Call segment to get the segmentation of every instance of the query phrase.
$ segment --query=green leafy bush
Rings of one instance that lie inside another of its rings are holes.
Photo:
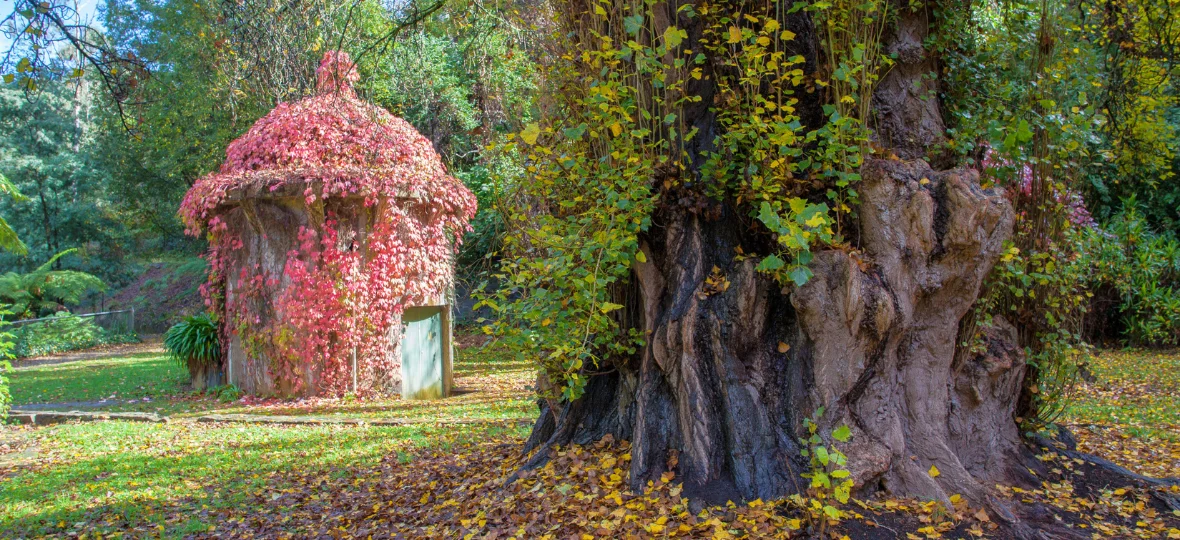
[[[0,421],[5,419],[11,403],[11,397],[8,386],[7,373],[11,368],[10,360],[13,358],[13,352],[15,336],[4,329],[9,325],[3,318],[11,313],[6,307],[0,306]]]
[[[139,342],[139,337],[133,333],[111,332],[95,324],[92,319],[80,317],[68,312],[60,312],[46,320],[17,327],[13,332],[16,336],[15,353],[16,357],[28,357],[84,349],[99,346]]]
[[[17,234],[11,227],[3,217],[0,217],[0,250],[5,250],[19,255],[23,255],[27,254],[27,247],[20,239]],[[2,174],[0,174],[0,194],[7,195],[18,202],[27,200],[12,182]]]
[[[164,347],[175,360],[192,371],[215,365],[220,357],[221,348],[217,323],[207,314],[200,314],[186,317],[167,331],[164,338]]]
[[[1086,261],[1090,267],[1090,288],[1097,291],[1113,291],[1117,296],[1117,312],[1121,325],[1117,330],[1128,343],[1136,346],[1180,344],[1180,242],[1170,233],[1153,231],[1148,225],[1134,198],[1124,201],[1123,210],[1112,218],[1103,230],[1093,230],[1085,238]],[[1108,335],[1112,333],[1107,327],[1098,332]]]
[[[800,453],[810,462],[810,471],[801,475],[811,481],[805,493],[792,495],[790,499],[795,505],[804,510],[810,530],[819,537],[824,537],[829,525],[839,521],[846,514],[838,507],[849,501],[854,484],[847,468],[847,457],[832,444],[827,446],[819,433],[818,421],[822,417],[824,410],[821,406],[812,417],[804,419],[804,424],[808,432],[808,437],[800,441],[803,446]],[[852,437],[851,429],[844,424],[831,431],[831,439],[836,442],[847,443]]]
[[[29,357],[83,349],[97,346],[139,342],[138,338],[135,334],[110,332],[95,324],[92,319],[80,317],[68,312],[60,312],[45,320],[16,326],[12,332],[15,337],[14,353],[16,357]]]

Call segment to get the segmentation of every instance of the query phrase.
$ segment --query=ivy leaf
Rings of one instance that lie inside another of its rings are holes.
[[[797,266],[790,271],[789,276],[796,285],[797,286],[802,286],[808,282],[813,275],[813,274],[806,266]]]
[[[644,19],[643,15],[639,14],[624,18],[624,27],[627,34],[636,35],[642,27]]]
[[[679,46],[682,42],[682,41],[688,37],[687,32],[674,26],[669,26],[664,33],[664,38],[666,46],[670,49]]]
[[[534,123],[529,123],[519,135],[524,142],[530,145],[535,144],[540,134],[540,128],[538,124]]]
[[[772,232],[781,234],[782,228],[781,219],[768,202],[763,201],[758,215],[758,219],[769,228]]]
[[[636,261],[640,263],[646,263],[647,259],[645,253],[642,251],[638,251],[635,256]]]
[[[837,486],[834,490],[834,494],[837,500],[842,504],[846,504],[850,498],[850,490],[849,483],[851,482],[847,482],[840,486]],[[846,473],[849,471],[837,471]]]
[[[756,268],[757,271],[764,272],[772,272],[780,269],[785,266],[785,262],[775,254],[771,254],[763,259]]]
[[[736,26],[731,26],[728,30],[728,44],[736,44],[742,41],[743,38],[741,29]]]
[[[563,134],[568,138],[574,141],[579,141],[587,129],[587,123],[580,123],[577,127],[564,129]],[[537,136],[533,136],[533,141],[535,142]]]
[[[600,311],[605,314],[625,307],[623,305],[609,302],[604,302],[600,308]]]
[[[1031,141],[1033,134],[1027,120],[1021,119],[1017,127],[1016,137],[1019,142],[1024,143]]]

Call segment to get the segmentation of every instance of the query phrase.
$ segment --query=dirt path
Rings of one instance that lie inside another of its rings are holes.
[[[116,345],[71,352],[20,359],[13,362],[13,366],[16,371],[33,367],[79,361],[124,356],[132,354],[153,353],[163,353],[162,340],[159,336],[152,336],[139,343]]]

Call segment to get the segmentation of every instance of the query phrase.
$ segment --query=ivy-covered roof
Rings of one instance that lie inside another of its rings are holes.
[[[198,231],[216,215],[218,207],[243,198],[302,194],[312,203],[316,198],[359,196],[370,202],[382,197],[410,197],[435,205],[438,210],[453,215],[474,216],[475,196],[456,179],[449,175],[431,143],[406,121],[358,98],[352,86],[359,77],[346,52],[328,51],[317,69],[317,95],[292,103],[281,103],[228,146],[226,159],[219,171],[200,178],[185,196],[180,213],[191,233]]]

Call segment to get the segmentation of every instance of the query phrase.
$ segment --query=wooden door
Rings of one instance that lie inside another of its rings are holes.
[[[407,307],[402,319],[406,326],[401,344],[402,358],[402,397],[406,399],[432,399],[444,397],[445,393],[444,376],[444,319],[441,306]]]

